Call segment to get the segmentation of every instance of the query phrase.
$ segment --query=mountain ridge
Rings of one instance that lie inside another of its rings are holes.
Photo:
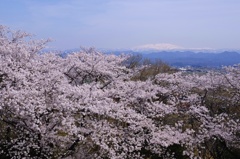
[[[236,50],[232,51],[233,50],[204,50],[200,51],[192,50],[165,50],[161,51],[157,50],[153,51],[149,50],[139,51],[135,51],[131,49],[118,49],[114,50],[114,49],[110,50],[106,49],[95,49],[98,50],[104,53],[109,54],[122,55],[120,54],[135,55],[140,55],[144,58],[145,58],[149,59],[153,61],[157,59],[159,59],[168,64],[175,67],[184,67],[188,66],[195,67],[214,67],[231,66],[236,64],[240,64],[240,51]],[[62,52],[62,56],[64,57],[73,52],[77,52],[81,50],[82,49],[72,49],[70,50],[66,50]]]
[[[236,51],[225,51],[218,53],[212,52],[214,53],[208,52],[201,52],[185,51],[179,50],[181,51],[172,51],[174,50],[168,51],[158,51],[154,52],[144,51],[139,51],[137,52],[130,50],[126,51],[105,52],[108,53],[112,53],[118,55],[123,53],[127,54],[136,55],[140,55],[144,58],[149,58],[147,59],[154,60],[159,59],[167,63],[172,66],[179,67],[191,66],[194,67],[219,67],[232,65],[239,64],[240,62],[240,53]]]

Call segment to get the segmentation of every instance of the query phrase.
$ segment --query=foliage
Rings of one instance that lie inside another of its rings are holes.
[[[154,78],[149,77],[142,80],[131,80],[145,67],[141,65],[141,69],[128,68],[123,62],[129,57],[125,56],[105,55],[93,49],[86,49],[63,58],[55,54],[37,54],[45,46],[46,41],[34,41],[27,39],[29,35],[22,32],[12,32],[7,28],[0,25],[0,158],[104,158],[125,159],[132,158],[147,159],[168,158],[239,158],[240,144],[239,110],[240,88],[240,66],[225,68],[225,72],[210,72],[203,75],[193,74],[187,75],[180,72],[154,74]]]
[[[128,58],[127,59],[124,63],[127,68],[138,70],[139,71],[136,71],[134,75],[131,79],[135,81],[139,80],[141,81],[145,81],[150,78],[153,79],[160,73],[173,73],[177,72],[177,69],[175,69],[170,66],[159,59],[151,60],[147,58],[141,58],[143,57],[139,54],[135,55],[133,55]]]

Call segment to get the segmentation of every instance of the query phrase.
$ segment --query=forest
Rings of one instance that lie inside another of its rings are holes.
[[[13,31],[7,27],[0,25],[0,159],[20,159],[24,158],[37,159],[155,159],[240,159],[240,65],[225,67],[220,71],[210,71],[203,73],[188,73],[179,71],[159,60],[154,63],[150,63],[146,60],[140,64],[138,56],[104,54],[92,48],[88,48],[62,57],[57,53],[43,53],[42,51],[47,45],[50,40],[36,40],[28,33],[21,31]]]

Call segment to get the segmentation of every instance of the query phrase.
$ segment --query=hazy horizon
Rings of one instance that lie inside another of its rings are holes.
[[[121,48],[131,48],[145,46],[156,46],[160,44],[170,44],[165,47],[171,46],[188,49],[190,48],[231,49],[240,49],[240,9],[240,1],[236,0],[230,0],[226,1],[222,0],[90,0],[86,1],[80,0],[54,0],[50,1],[44,0],[10,0],[1,2],[0,19],[0,24],[5,25],[14,30],[23,30],[30,33],[35,34],[37,38],[43,39],[50,38],[54,40],[49,46],[56,49],[64,49],[79,48],[80,46],[112,49]]]

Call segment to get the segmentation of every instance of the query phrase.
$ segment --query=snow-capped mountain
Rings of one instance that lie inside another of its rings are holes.
[[[132,48],[132,50],[137,51],[158,51],[169,50],[167,51],[172,50],[180,50],[184,49],[183,47],[172,44],[166,43],[160,43],[158,44],[149,44],[137,46]]]
[[[181,46],[173,44],[167,43],[160,43],[156,44],[149,44],[137,46],[130,49],[130,50],[138,52],[143,52],[147,53],[149,52],[153,53],[151,52],[168,51],[186,51],[197,52],[214,53],[223,52],[223,50],[218,50],[211,48],[206,48],[208,47],[202,48],[188,48]],[[226,51],[225,49],[224,51]]]

